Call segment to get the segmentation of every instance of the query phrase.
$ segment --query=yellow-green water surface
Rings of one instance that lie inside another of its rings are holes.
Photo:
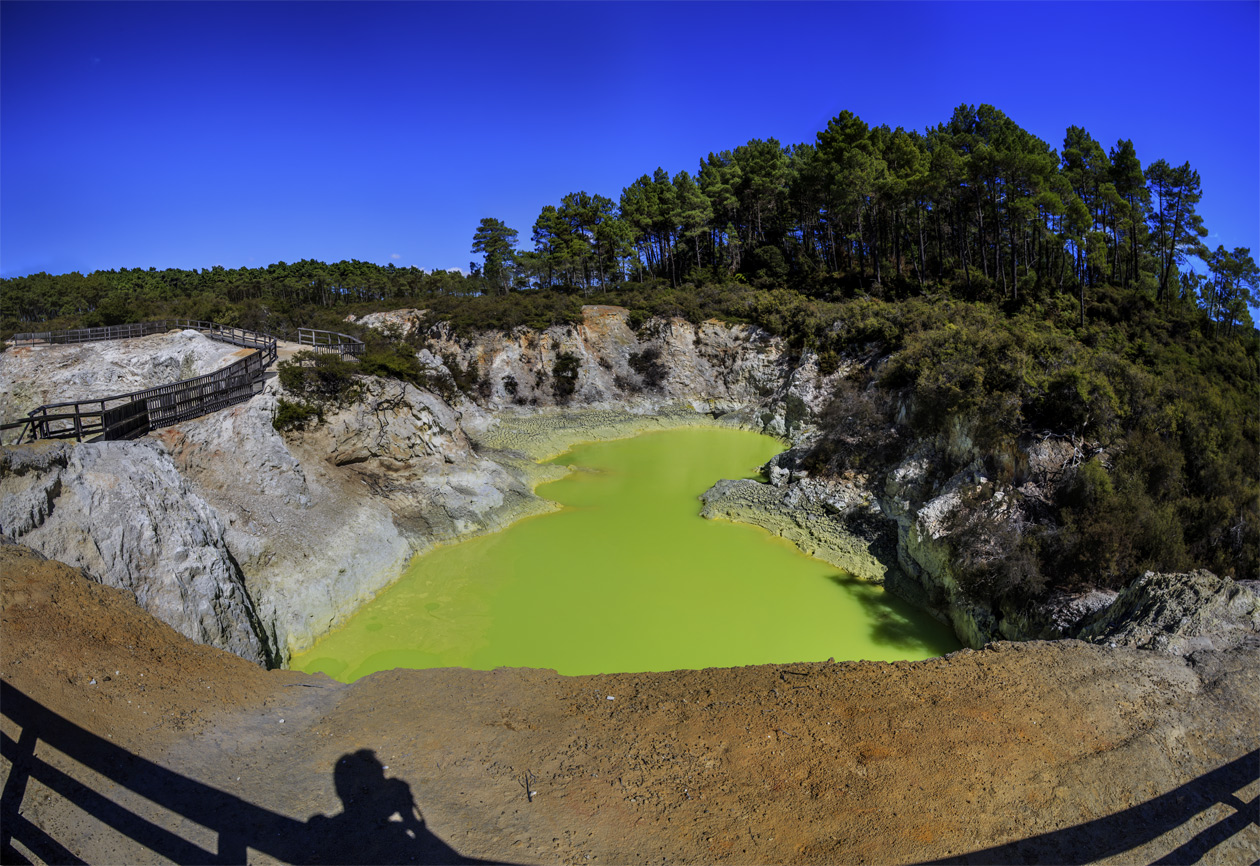
[[[835,659],[918,659],[942,654],[960,647],[949,629],[874,585],[855,580],[757,527],[701,518],[698,496],[719,479],[755,477],[758,467],[783,447],[776,440],[742,430],[694,428],[650,433],[628,439],[578,446],[553,462],[579,467],[563,479],[538,487],[538,494],[562,504],[564,510],[522,521],[501,532],[437,549],[415,559],[403,577],[310,650],[293,658],[292,667],[349,682],[381,669],[457,666],[488,670],[502,665],[553,668],[563,674],[665,670]]]

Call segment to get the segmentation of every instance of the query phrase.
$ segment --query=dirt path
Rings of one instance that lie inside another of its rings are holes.
[[[14,846],[5,856],[77,857],[90,862],[450,862],[462,858],[521,863],[785,862],[900,863],[956,858],[955,862],[1150,862],[1171,854],[1174,862],[1252,863],[1260,856],[1256,651],[1176,657],[1073,643],[1004,644],[919,663],[839,663],[567,678],[537,669],[390,671],[348,686],[292,672],[264,672],[228,654],[192,644],[139,610],[124,593],[87,582],[70,568],[2,547],[2,621],[3,834]]]

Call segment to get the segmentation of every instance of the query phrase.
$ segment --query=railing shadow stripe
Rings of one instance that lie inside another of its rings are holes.
[[[24,847],[45,863],[66,864],[70,866],[86,866],[86,861],[79,858],[24,816],[18,814],[5,817],[4,841],[0,846],[0,863],[29,864],[30,860],[13,846],[9,839],[18,839]]]
[[[1197,834],[1193,838],[1158,860],[1154,861],[1153,866],[1165,866],[1173,864],[1197,863],[1210,851],[1224,840],[1242,831],[1249,823],[1257,823],[1257,815],[1260,811],[1260,797],[1247,804],[1238,804],[1241,808],[1234,814],[1226,817]]]
[[[18,844],[46,862],[81,862],[78,856],[20,812],[31,779],[117,833],[161,857],[179,863],[245,863],[250,849],[286,863],[481,863],[458,853],[426,827],[405,781],[387,778],[370,750],[343,757],[334,770],[335,787],[346,808],[340,815],[316,815],[305,821],[290,818],[171,770],[120,747],[53,712],[6,681],[0,680],[0,712],[22,730],[17,740],[0,731],[0,755],[9,762],[9,774],[0,798],[0,862],[27,862]],[[208,850],[169,828],[183,822],[159,823],[169,815],[197,825],[197,837],[207,830],[216,839],[216,850]],[[35,756],[37,743],[44,743],[59,755]],[[126,806],[110,797],[123,793],[139,796]],[[99,776],[119,789],[93,790]],[[75,779],[73,768],[81,767],[95,774],[85,779]]]
[[[22,728],[22,741],[31,735],[72,760],[162,808],[198,824],[219,835],[221,848],[237,848],[243,826],[253,828],[247,845],[269,855],[293,861],[305,823],[275,813],[170,770],[126,750],[49,711],[7,682],[0,681],[0,712]],[[0,815],[0,841],[7,844],[23,826],[19,812],[27,778],[35,779],[129,838],[165,857],[183,863],[233,862],[202,848],[109,800],[41,759],[5,734],[2,749],[11,766]]]
[[[1070,827],[959,855],[926,861],[930,864],[994,864],[1049,862],[1068,864],[1082,864],[1120,855],[1153,841],[1167,832],[1186,823],[1216,804],[1224,804],[1238,811],[1220,820],[1156,862],[1163,863],[1194,863],[1215,847],[1253,823],[1260,824],[1257,808],[1260,799],[1244,805],[1234,793],[1260,778],[1260,752],[1259,748],[1164,794],[1120,812]]]
[[[10,759],[14,767],[19,766],[19,760],[24,761],[21,771],[29,778],[33,778],[71,803],[134,840],[146,839],[145,846],[163,856],[181,863],[210,862],[214,855],[103,796],[83,783],[36,756],[14,756],[16,743],[6,735],[0,735],[0,754]]]

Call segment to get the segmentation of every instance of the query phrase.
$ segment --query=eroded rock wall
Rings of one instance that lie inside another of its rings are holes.
[[[215,510],[191,489],[159,442],[151,441],[96,443],[43,442],[0,450],[0,533],[33,548],[45,556],[78,567],[100,583],[132,591],[141,607],[194,641],[219,646],[262,665],[274,659],[274,649],[259,626],[258,615],[224,537],[224,528]]]
[[[722,413],[742,409],[773,393],[785,380],[790,366],[781,342],[755,327],[709,321],[696,325],[680,318],[650,320],[632,329],[626,308],[590,304],[583,308],[583,321],[575,326],[557,326],[541,331],[519,327],[510,333],[490,332],[460,338],[439,323],[424,331],[430,358],[452,358],[459,367],[475,373],[481,385],[477,402],[489,411],[544,407],[633,408],[647,413],[671,405],[685,405],[699,412]],[[565,353],[576,357],[577,367],[571,394],[556,380],[556,362]]]
[[[1243,647],[1260,648],[1260,597],[1256,593],[1257,581],[1244,582],[1218,576],[1204,569],[1188,573],[1174,574],[1148,572],[1121,592],[1112,604],[1094,614],[1080,630],[1080,637],[1097,643],[1150,649],[1178,655],[1187,655],[1201,650],[1218,651]]]
[[[274,380],[251,402],[163,431],[161,435],[185,478],[224,517],[226,542],[236,554],[282,660],[307,647],[398,577],[413,556],[435,545],[495,529],[549,506],[533,496],[527,479],[476,453],[460,426],[460,414],[435,395],[402,383],[366,378],[355,401],[329,410],[325,422],[306,432],[280,434],[272,425],[279,387]]]

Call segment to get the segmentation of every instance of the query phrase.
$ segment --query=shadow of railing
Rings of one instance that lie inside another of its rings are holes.
[[[370,749],[343,756],[333,768],[334,784],[345,810],[334,816],[317,815],[306,821],[289,818],[173,771],[126,750],[60,716],[6,682],[0,681],[0,712],[21,730],[15,741],[7,732],[0,734],[0,755],[10,764],[0,799],[0,863],[28,863],[33,858],[50,863],[83,863],[82,856],[54,835],[55,828],[41,827],[23,814],[23,803],[32,780],[116,832],[166,860],[182,863],[246,863],[249,848],[287,863],[388,864],[399,863],[480,863],[462,856],[427,829],[406,781],[384,776],[384,768]],[[217,838],[213,848],[192,840],[169,828],[185,821],[195,822]],[[35,753],[40,742],[61,753],[56,766]],[[138,797],[118,796],[117,787]]]
[[[1071,827],[960,855],[928,861],[932,864],[1014,864],[1037,863],[1080,864],[1123,855],[1187,823],[1216,804],[1222,804],[1235,810],[1152,862],[1156,864],[1197,863],[1219,845],[1246,829],[1249,824],[1260,825],[1260,797],[1254,797],[1248,802],[1242,801],[1236,793],[1260,779],[1260,750],[1253,751],[1162,795],[1120,812]]]

